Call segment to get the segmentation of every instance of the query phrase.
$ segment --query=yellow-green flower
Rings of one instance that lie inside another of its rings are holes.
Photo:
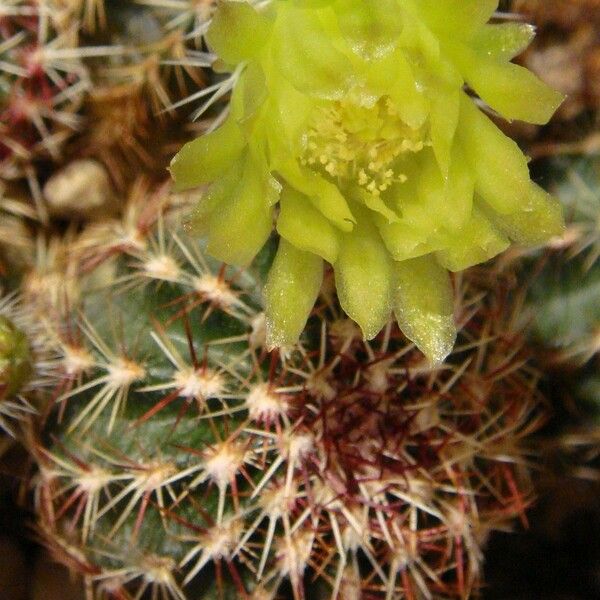
[[[275,0],[255,4],[230,1],[220,4],[206,38],[218,58],[214,68],[232,74],[233,94],[227,119],[217,130],[186,145],[175,158],[170,169],[180,189],[209,184],[194,215],[198,230],[207,237],[209,253],[232,265],[247,266],[269,237],[275,222],[281,241],[265,290],[269,345],[293,344],[300,335],[320,289],[325,261],[333,266],[340,303],[347,314],[359,324],[366,338],[374,337],[394,313],[403,332],[433,361],[442,361],[454,344],[453,297],[448,271],[458,271],[491,258],[508,247],[511,241],[535,245],[562,231],[560,205],[530,180],[526,157],[479,107],[484,104],[506,118],[542,124],[548,121],[562,99],[527,70],[510,62],[531,40],[534,29],[521,23],[489,24],[499,0]]]

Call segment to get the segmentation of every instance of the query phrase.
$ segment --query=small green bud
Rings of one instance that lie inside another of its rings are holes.
[[[464,89],[468,85],[485,104],[505,118],[541,124],[547,122],[563,99],[527,70],[509,61],[531,42],[534,30],[524,23],[489,24],[499,0],[379,0],[375,3],[352,0],[273,0],[257,8],[246,2],[221,2],[206,38],[211,48],[230,69],[236,81],[228,117],[219,129],[185,146],[172,162],[171,171],[180,189],[209,184],[195,218],[213,256],[240,267],[248,264],[266,241],[274,221],[282,242],[266,290],[268,340],[274,345],[295,342],[310,311],[325,261],[332,265],[342,308],[360,325],[366,338],[374,337],[394,312],[403,331],[434,363],[443,360],[452,347],[456,331],[452,316],[452,286],[447,271],[457,271],[487,260],[506,249],[511,243],[538,244],[563,231],[562,215],[558,203],[530,181],[526,156],[478,107]]]
[[[31,349],[26,335],[7,318],[0,315],[0,388],[3,392],[1,397],[9,397],[17,393],[28,380],[32,374]]]

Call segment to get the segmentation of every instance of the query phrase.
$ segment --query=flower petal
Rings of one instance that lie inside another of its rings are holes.
[[[509,215],[501,215],[490,213],[490,217],[498,229],[503,232],[515,242],[528,246],[534,246],[547,242],[550,238],[561,235],[564,230],[564,222],[560,202],[535,184],[531,183],[529,189],[529,195],[526,202],[520,211]]]
[[[252,62],[246,66],[240,78],[232,95],[231,106],[231,111],[241,129],[248,135],[248,130],[255,120],[254,118],[258,113],[268,96],[266,85],[265,73],[258,62]]]
[[[525,206],[530,190],[530,177],[526,158],[516,143],[505,135],[490,119],[479,110],[468,96],[463,93],[461,99],[461,109],[458,136],[466,157],[476,177],[476,190],[494,210],[502,214],[514,213]]]
[[[288,159],[281,162],[277,162],[274,166],[294,188],[306,195],[317,209],[338,228],[342,231],[352,231],[355,219],[346,201],[336,185],[326,180],[318,174],[307,168],[301,167],[293,160]]]
[[[509,61],[523,52],[531,42],[535,35],[535,27],[529,24],[523,23],[502,23],[500,24],[490,24],[486,25],[476,32],[475,36],[470,40],[470,44],[476,52],[491,59],[501,61]]]
[[[425,123],[429,113],[429,104],[423,93],[419,89],[413,70],[401,48],[391,54],[370,64],[367,74],[370,89],[381,96],[388,95],[392,100],[402,120],[411,128],[418,129]]]
[[[452,54],[466,80],[484,101],[505,118],[510,120],[514,119],[536,124],[546,124],[563,101],[565,97],[551,88],[530,71],[522,66],[509,63],[503,63],[483,57],[477,52],[458,44],[449,44],[445,46]]]
[[[369,228],[357,226],[354,232],[342,235],[338,260],[334,265],[335,279],[340,304],[344,310],[361,328],[365,339],[371,339],[376,336],[389,319],[391,311],[391,300],[392,268],[389,256],[375,228]]]
[[[245,164],[243,176],[234,192],[223,202],[219,204],[212,210],[209,227],[207,251],[213,256],[226,263],[238,266],[247,266],[262,247],[272,231],[272,207],[268,199],[270,191],[270,174],[265,173],[258,168],[254,160],[248,157]]]
[[[269,19],[246,2],[221,2],[212,18],[210,26],[206,34],[206,39],[209,46],[223,61],[229,64],[236,64],[257,55],[268,39],[271,27]]]
[[[449,270],[455,272],[463,270],[477,264],[487,261],[507,249],[510,244],[509,239],[499,231],[481,211],[475,206],[472,212],[470,220],[464,227],[447,238],[443,248],[436,253],[436,257],[441,266]]]
[[[418,257],[442,248],[444,244],[443,240],[433,232],[424,232],[403,222],[397,223],[389,223],[381,218],[378,222],[379,231],[385,245],[393,260],[397,261],[401,261]]]
[[[298,156],[302,151],[303,136],[308,126],[310,116],[314,110],[318,100],[302,94],[287,81],[279,76],[269,83],[272,89],[271,103],[266,114],[265,126],[269,128],[271,153],[275,153],[274,162],[282,162],[291,156]]]
[[[447,229],[454,230],[463,226],[470,216],[472,207],[474,188],[474,178],[463,157],[462,151],[459,145],[455,143],[452,155],[452,161],[447,179],[445,181],[437,163],[432,159],[424,161],[418,183],[418,194],[424,212],[429,215],[436,214],[435,221],[439,222]]]
[[[453,294],[452,285],[447,272],[438,264],[432,255],[426,256],[393,264],[396,281],[394,293],[394,312],[399,325],[404,334],[422,351],[433,364],[440,364],[452,350],[456,336],[456,327],[453,316]]]
[[[417,0],[414,5],[430,27],[439,32],[459,32],[462,36],[467,37],[489,21],[499,4],[499,0]]]
[[[221,127],[212,132],[184,145],[172,161],[170,165],[170,171],[176,185],[176,192],[196,187],[200,185],[212,182],[225,173],[230,166],[239,158],[246,144],[240,129],[234,119],[230,116]]]
[[[459,122],[460,106],[460,97],[459,88],[442,84],[436,87],[432,94],[430,117],[430,131],[432,146],[439,166],[443,174],[447,175],[451,159],[451,150],[456,130]]]
[[[366,2],[362,0],[336,0],[335,5],[339,27],[342,34],[352,51],[366,59],[380,58],[390,53],[396,47],[403,24],[396,0],[377,0],[377,2]]]
[[[271,348],[289,345],[296,343],[305,325],[319,293],[323,276],[323,260],[314,254],[297,249],[285,240],[281,238],[275,259],[269,273],[264,292],[266,311],[267,347]]]
[[[333,264],[337,259],[339,248],[339,234],[329,221],[315,208],[308,197],[286,186],[280,197],[280,211],[277,222],[277,229],[280,235],[286,239],[298,249],[316,254]]]
[[[384,217],[389,223],[398,222],[399,218],[395,211],[388,207],[382,198],[371,193],[362,188],[358,188],[353,192],[355,199],[359,200],[372,211]]]
[[[346,93],[352,78],[352,67],[350,61],[330,42],[331,36],[325,31],[318,18],[316,12],[298,9],[287,3],[279,3],[278,16],[272,50],[272,58],[284,77],[303,93],[326,99],[339,99]]]
[[[244,169],[245,159],[238,159],[227,172],[204,190],[200,196],[199,200],[193,209],[190,216],[189,223],[192,230],[196,234],[204,236],[208,233],[210,226],[210,216],[217,206],[227,202],[236,192],[239,182],[243,175]]]

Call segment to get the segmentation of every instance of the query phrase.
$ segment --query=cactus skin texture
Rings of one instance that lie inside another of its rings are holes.
[[[38,534],[58,560],[83,576],[89,598],[211,599],[216,598],[468,598],[480,585],[481,549],[489,532],[522,515],[532,493],[520,440],[540,423],[537,381],[501,292],[483,298],[477,278],[457,281],[457,319],[461,326],[458,344],[444,366],[432,367],[392,322],[370,343],[336,303],[330,274],[301,342],[283,352],[267,352],[260,288],[274,249],[263,250],[252,268],[234,270],[208,259],[178,226],[172,215],[174,197],[164,189],[128,208],[122,220],[95,224],[71,242],[72,258],[89,290],[53,311],[43,335],[54,359],[48,363],[50,404],[33,419],[28,443],[40,470],[33,481]]]
[[[209,185],[195,212],[198,231],[208,239],[208,253],[229,264],[246,267],[270,236],[274,219],[281,243],[265,289],[268,347],[295,344],[318,296],[324,263],[332,264],[338,295],[345,313],[359,325],[366,340],[374,337],[394,313],[403,332],[435,363],[443,360],[451,350],[457,333],[452,316],[452,289],[448,271],[459,271],[493,257],[513,243],[536,245],[563,231],[560,204],[530,180],[526,158],[514,142],[504,135],[463,89],[466,82],[501,117],[545,124],[563,99],[524,68],[509,62],[530,42],[534,28],[520,23],[488,24],[499,3],[494,0],[385,0],[373,4],[352,0],[294,1],[274,0],[259,6],[244,2],[221,2],[205,38],[218,57],[213,68],[230,73],[224,85],[233,88],[230,109],[221,127],[186,145],[174,159],[170,170],[180,189]]]

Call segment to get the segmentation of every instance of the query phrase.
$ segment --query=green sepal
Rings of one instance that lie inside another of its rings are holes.
[[[281,237],[277,252],[264,289],[267,336],[266,344],[269,349],[295,344],[298,340],[317,298],[323,278],[323,262],[321,258],[310,252],[301,251]]]
[[[394,264],[395,285],[394,292],[394,313],[402,331],[426,356],[432,364],[440,364],[452,350],[456,337],[456,327],[453,316],[453,291],[450,278],[446,270],[438,264],[433,256],[429,255]]]

